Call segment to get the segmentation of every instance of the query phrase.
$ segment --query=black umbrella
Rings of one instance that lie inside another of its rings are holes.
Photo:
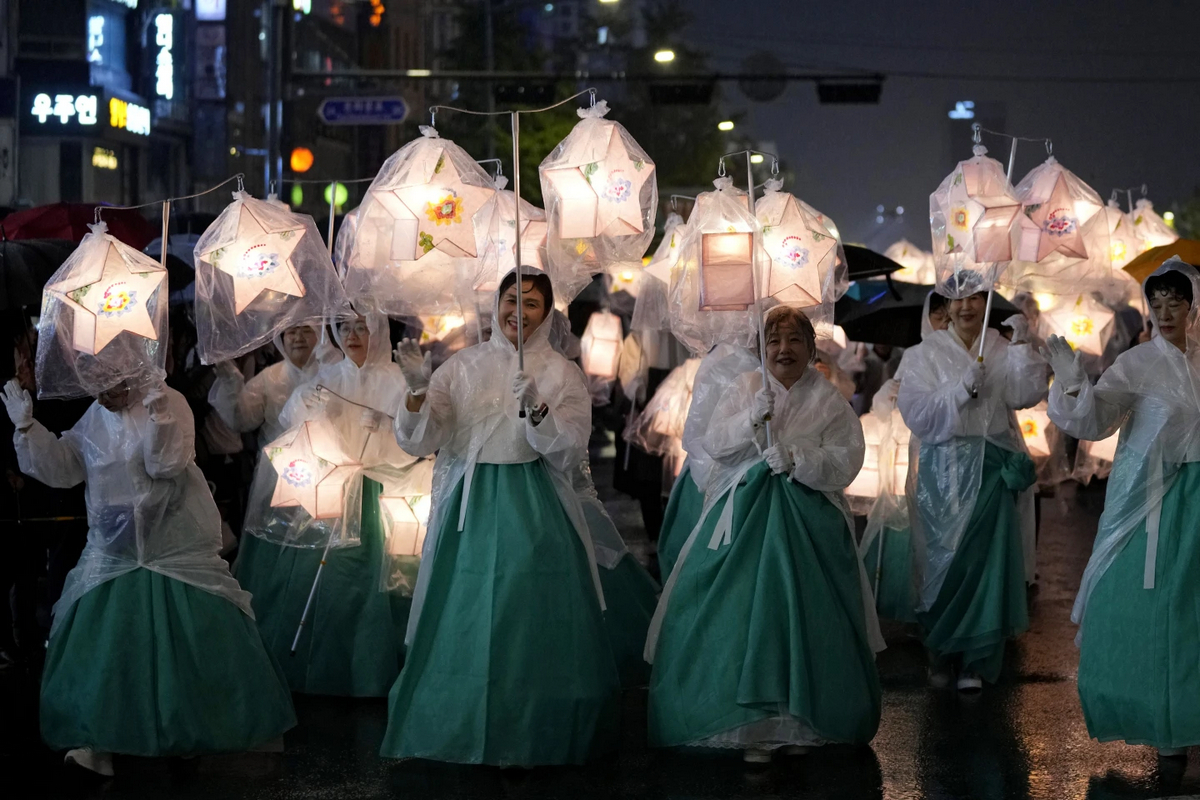
[[[69,240],[53,239],[35,239],[12,241],[0,237],[0,312],[27,306],[40,308],[43,287],[53,274],[77,247],[77,243]]]
[[[862,246],[848,244],[843,246],[846,258],[849,281],[853,281],[876,277],[885,276],[902,268],[901,265],[881,254]]]
[[[835,322],[844,329],[848,340],[905,347],[921,342],[921,317],[926,296],[934,287],[905,283],[885,278],[857,281],[835,306]],[[1002,321],[1019,311],[999,294],[995,294],[989,325],[998,329],[1002,327]]]

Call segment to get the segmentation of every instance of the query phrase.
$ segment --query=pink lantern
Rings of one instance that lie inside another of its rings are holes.
[[[640,261],[654,234],[654,220],[658,203],[655,164],[622,125],[604,118],[608,111],[607,103],[600,101],[590,108],[578,110],[581,121],[540,165],[539,172],[549,224],[548,255],[551,265],[585,274],[619,264],[640,268]]]
[[[346,452],[334,427],[325,419],[307,421],[288,431],[263,449],[279,477],[271,502],[272,507],[301,506],[313,519],[328,519],[342,517],[344,509],[344,500],[348,482],[359,473],[363,464]]]
[[[1153,205],[1149,199],[1143,197],[1138,200],[1131,215],[1136,232],[1141,241],[1143,251],[1172,243],[1179,239],[1179,235],[1153,209]]]
[[[1087,294],[1082,293],[1073,298],[1061,298],[1055,307],[1042,312],[1042,318],[1050,332],[1064,337],[1074,349],[1093,356],[1102,356],[1111,336],[1115,317],[1113,312]]]
[[[976,144],[973,158],[961,162],[930,197],[930,215],[938,291],[948,296],[961,297],[991,288],[1011,257],[1010,230],[1021,206],[999,162],[986,157],[986,148]]]
[[[1042,458],[1051,456],[1051,447],[1047,437],[1048,429],[1052,424],[1048,416],[1046,408],[1046,402],[1043,401],[1033,408],[1016,411],[1018,427],[1031,456],[1035,458]]]
[[[581,341],[581,360],[584,373],[589,376],[609,380],[616,378],[623,342],[621,319],[609,311],[604,310],[593,313],[589,320]]]
[[[513,192],[503,190],[508,180],[501,175],[495,181],[497,190],[475,216],[476,251],[479,255],[478,269],[473,286],[474,291],[491,293],[495,291],[504,275],[515,268],[516,234],[516,199]],[[522,266],[530,266],[546,271],[545,253],[548,225],[545,212],[522,199],[520,203],[521,247]]]
[[[380,496],[379,501],[385,527],[385,532],[389,555],[398,556],[419,556],[423,545],[431,504],[431,497],[428,494],[408,497],[392,496]]]
[[[934,258],[932,254],[923,250],[903,238],[890,246],[884,253],[886,257],[899,264],[902,268],[891,274],[892,279],[902,282],[923,285],[932,285],[936,282]]]
[[[762,227],[762,245],[771,261],[764,294],[780,303],[799,308],[810,308],[837,299],[833,295],[837,265],[846,263],[838,239],[823,216],[790,194],[781,192],[782,181],[770,180],[766,186],[766,193],[755,202],[755,214]]]

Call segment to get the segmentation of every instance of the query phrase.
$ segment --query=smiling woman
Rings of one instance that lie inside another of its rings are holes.
[[[769,310],[764,323],[767,367],[772,376],[788,389],[802,377],[809,364],[813,362],[816,353],[815,332],[812,323],[800,310],[782,305]]]

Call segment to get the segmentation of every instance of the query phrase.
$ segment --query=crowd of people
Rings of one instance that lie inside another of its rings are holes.
[[[37,401],[31,329],[15,338],[15,376],[3,389],[14,446],[5,470],[23,528],[4,562],[13,600],[0,644],[8,661],[43,658],[40,735],[72,765],[109,777],[114,755],[167,756],[279,748],[295,719],[290,693],[387,698],[389,720],[381,756],[515,767],[584,763],[617,747],[621,689],[647,684],[651,746],[735,749],[753,764],[831,743],[868,744],[880,724],[880,615],[916,625],[929,656],[930,686],[978,693],[1001,676],[1006,642],[1028,628],[1027,586],[1036,580],[1035,470],[1014,415],[1048,398],[1048,415],[1065,434],[1086,442],[1121,433],[1094,549],[1072,617],[1080,627],[1079,694],[1092,737],[1153,746],[1169,758],[1200,742],[1200,644],[1187,498],[1200,479],[1200,400],[1200,273],[1176,259],[1157,270],[1143,285],[1152,329],[1093,381],[1079,353],[1024,313],[1007,320],[1005,333],[985,327],[985,294],[927,299],[921,343],[907,349],[857,348],[841,359],[825,352],[807,315],[784,305],[765,312],[761,350],[719,345],[696,368],[682,444],[687,459],[666,501],[642,494],[648,531],[658,542],[655,578],[632,557],[597,497],[589,461],[595,395],[580,369],[548,276],[532,268],[508,274],[495,294],[490,334],[438,361],[413,331],[369,310],[330,327],[289,327],[267,352],[208,368],[198,363],[186,316],[173,317],[166,378],[117,384],[83,407]],[[865,412],[910,433],[906,511],[861,533],[845,492],[863,467]],[[336,484],[335,510],[317,513],[300,491],[342,469],[320,456],[281,464],[282,441],[309,443],[327,435],[360,456]],[[384,500],[430,498],[423,544],[414,547]],[[870,532],[892,531],[864,565]],[[38,613],[38,597],[53,600],[53,621]]]

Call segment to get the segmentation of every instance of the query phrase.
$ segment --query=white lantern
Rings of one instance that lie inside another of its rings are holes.
[[[1141,241],[1142,251],[1173,243],[1181,237],[1153,210],[1153,205],[1149,199],[1141,198],[1137,202],[1132,213],[1134,227]]]
[[[1115,460],[1115,456],[1119,439],[1119,431],[1102,440],[1094,442],[1086,442],[1088,453],[1092,458],[1111,464]],[[1085,442],[1080,442],[1082,446]]]
[[[1109,261],[1114,272],[1121,269],[1144,249],[1131,217],[1121,210],[1115,199],[1110,199],[1104,209],[1100,212],[1104,220],[1104,226],[1096,225],[1096,231],[1102,230],[1107,232],[1109,251]],[[1100,242],[1086,244],[1098,247]]]
[[[1046,402],[1044,400],[1035,407],[1017,411],[1017,417],[1018,427],[1031,456],[1035,458],[1050,457],[1051,449],[1047,436],[1048,427],[1052,424],[1048,416]]]
[[[782,181],[771,180],[766,183],[766,192],[755,204],[755,214],[761,226],[762,246],[771,260],[762,294],[783,304],[803,309],[834,302],[834,285],[838,265],[846,262],[838,240],[823,216],[790,194],[781,192]]]
[[[663,238],[650,261],[641,272],[642,277],[633,311],[630,328],[634,331],[663,331],[669,329],[668,294],[672,270],[679,255],[680,246],[686,229],[679,214],[671,213],[666,220]]]
[[[874,501],[879,495],[881,486],[880,475],[880,449],[885,423],[874,414],[866,414],[860,420],[862,426],[865,446],[863,466],[858,474],[845,491],[851,507],[855,514],[865,515]]]
[[[581,341],[581,358],[584,374],[594,377],[609,380],[616,378],[623,342],[621,319],[609,311],[604,310],[593,313],[589,320]]]
[[[379,499],[380,509],[384,523],[388,554],[395,556],[420,556],[426,532],[426,527],[431,506],[431,497],[426,495],[408,497],[380,495]]]
[[[1061,298],[1056,306],[1041,313],[1049,332],[1064,337],[1074,349],[1093,356],[1102,355],[1111,337],[1115,315],[1112,311],[1086,294],[1080,294],[1073,298]]]
[[[579,110],[580,122],[540,165],[539,172],[549,224],[548,256],[552,265],[584,275],[619,264],[640,268],[640,261],[654,235],[654,222],[658,201],[655,164],[622,125],[603,118],[608,111],[607,103],[600,101],[590,108]]]
[[[495,182],[497,190],[475,216],[476,251],[479,255],[478,269],[473,280],[472,290],[491,294],[496,290],[504,276],[516,267],[516,198],[514,193],[503,189],[508,180],[501,175]],[[546,271],[545,253],[548,225],[545,212],[522,199],[520,203],[520,237],[522,266],[529,266]]]
[[[884,256],[901,265],[901,269],[891,274],[892,279],[902,282],[923,285],[933,285],[936,280],[935,262],[932,254],[921,249],[905,239],[900,239],[885,250]]]
[[[343,516],[346,485],[362,469],[362,463],[344,449],[336,431],[326,419],[307,421],[289,430],[263,449],[279,478],[270,503],[272,507],[286,507],[301,506],[313,519],[329,519]]]

